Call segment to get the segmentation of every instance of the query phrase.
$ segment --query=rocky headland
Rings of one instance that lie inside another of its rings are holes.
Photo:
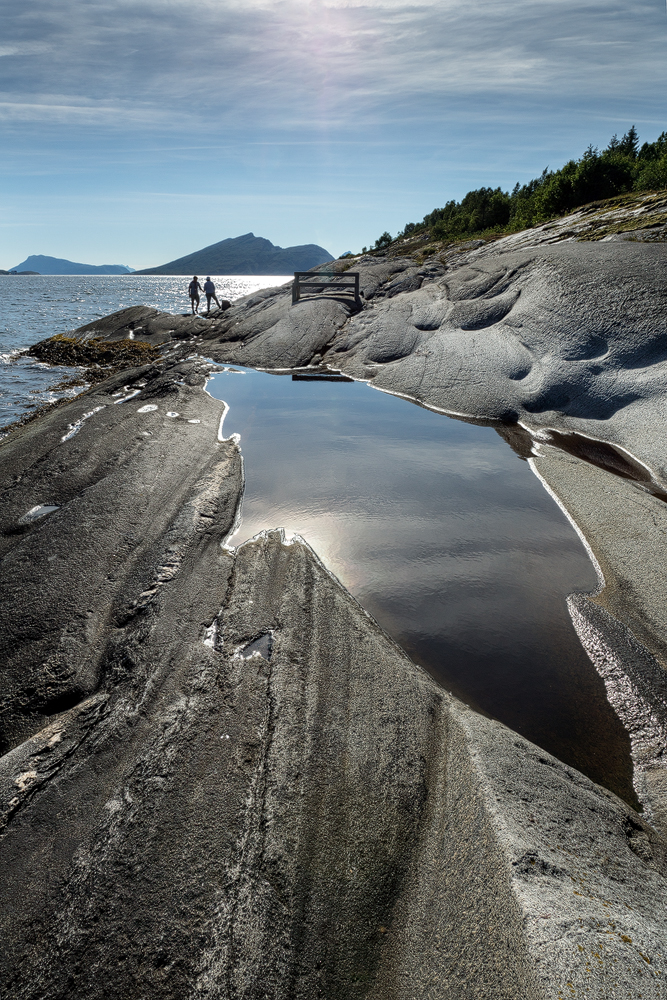
[[[14,430],[0,443],[3,685],[0,707],[2,994],[19,998],[293,998],[430,1000],[666,997],[667,931],[667,635],[665,579],[667,492],[664,404],[667,391],[667,258],[654,195],[488,243],[437,247],[411,244],[333,265],[360,272],[360,302],[333,287],[293,303],[289,284],[249,296],[210,318],[175,316],[137,305],[74,332],[82,350],[148,344],[157,354],[109,375],[86,392]],[[271,369],[333,369],[437,411],[492,425],[533,468],[581,534],[599,573],[599,591],[570,599],[572,620],[630,740],[637,800],[630,805],[508,729],[467,709],[407,658],[334,578],[306,544],[271,530],[235,549],[226,544],[238,515],[244,480],[239,448],[220,431],[224,406],[203,391],[216,362]]]

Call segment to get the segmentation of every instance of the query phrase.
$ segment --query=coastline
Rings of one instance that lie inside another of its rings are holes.
[[[43,366],[26,352],[38,342],[55,335],[68,336],[81,325],[138,302],[174,313],[190,311],[186,279],[170,277],[145,277],[129,275],[55,275],[22,276],[19,282],[7,281],[0,286],[0,302],[3,318],[0,334],[0,436],[6,426],[59,398],[67,398],[61,387],[62,383],[81,376],[81,370],[70,366],[71,359],[63,358],[60,371]],[[282,280],[264,276],[234,276],[216,280],[222,295],[232,301],[256,289]]]
[[[290,996],[295,966],[304,969],[301,996],[405,997],[404,976],[420,996],[541,997],[564,995],[662,997],[667,916],[659,904],[667,883],[667,786],[664,763],[666,654],[661,551],[667,525],[663,403],[667,385],[663,341],[667,260],[662,247],[639,242],[532,244],[511,237],[444,260],[366,256],[352,263],[361,276],[362,308],[326,295],[291,303],[289,288],[272,288],[247,296],[212,321],[138,308],[103,318],[77,332],[81,342],[138,340],[160,349],[160,361],[115,375],[7,437],[0,445],[7,498],[3,513],[6,560],[4,630],[15,653],[5,705],[6,885],[23,871],[19,913],[13,892],[0,898],[10,947],[5,975],[20,997],[61,996],[67,969],[90,953],[105,977],[118,967],[118,928],[133,928],[120,977],[136,977],[157,996],[158,926],[167,928],[178,963],[161,978],[160,996],[182,996],[183,990],[260,997],[263,982],[274,983],[276,996]],[[392,643],[303,543],[269,532],[231,552],[223,548],[243,490],[240,455],[233,441],[218,440],[220,405],[201,391],[211,363],[192,356],[268,369],[329,368],[443,412],[459,413],[522,435],[520,445],[590,545],[605,583],[596,595],[572,602],[572,618],[632,742],[637,793],[644,815],[502,726],[478,716],[444,693]],[[156,419],[148,439],[133,412],[114,403],[113,392],[136,390],[142,403],[184,414],[184,421]],[[19,987],[23,937],[42,926],[45,949]],[[61,508],[36,522],[19,523],[36,501],[53,503],[64,489]],[[54,796],[70,805],[62,824],[49,823]],[[82,970],[77,988],[101,996],[95,977]],[[162,510],[140,486],[157,476]],[[173,909],[173,889],[189,896],[187,912]],[[201,944],[195,961],[186,950],[195,929]],[[100,921],[93,932],[80,931],[91,912]],[[248,647],[271,635],[265,655]],[[55,875],[43,888],[43,858]]]

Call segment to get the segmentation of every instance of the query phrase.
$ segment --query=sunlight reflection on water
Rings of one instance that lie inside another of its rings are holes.
[[[568,593],[596,589],[597,576],[574,530],[531,471],[492,429],[454,420],[358,383],[304,382],[245,369],[244,374],[222,373],[211,378],[207,391],[230,405],[224,424],[224,437],[239,432],[247,479],[240,528],[231,541],[235,546],[264,528],[280,527],[303,536],[327,565],[410,656],[450,690],[625,797],[633,797],[628,739],[607,701],[604,688],[575,634],[564,602]]]
[[[172,313],[189,312],[188,277],[132,275],[84,275],[48,276],[0,275],[0,428],[36,407],[66,395],[75,395],[80,389],[64,392],[51,389],[59,380],[72,375],[74,369],[48,366],[26,357],[18,356],[18,352],[41,340],[59,333],[65,333],[94,320],[132,305],[145,305]],[[214,276],[218,297],[233,301],[256,290],[291,280],[291,276]]]

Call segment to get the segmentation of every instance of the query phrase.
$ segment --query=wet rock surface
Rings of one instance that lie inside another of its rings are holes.
[[[12,433],[0,444],[3,672],[0,848],[4,991],[11,997],[286,997],[450,998],[665,997],[667,853],[663,759],[666,728],[663,576],[665,309],[667,261],[660,245],[624,242],[519,245],[512,236],[490,248],[476,243],[443,260],[361,258],[362,307],[335,293],[291,302],[290,286],[262,291],[211,317],[175,317],[137,306],[82,328],[80,338],[137,339],[161,346],[163,361],[120,375]],[[236,444],[218,438],[222,406],[202,392],[208,365],[192,355],[274,369],[325,365],[437,409],[493,423],[533,467],[582,531],[600,567],[601,591],[572,601],[572,619],[632,740],[636,788],[645,816],[502,726],[464,708],[407,659],[303,544],[270,532],[232,551],[221,545],[233,527],[242,490],[242,466]]]
[[[5,755],[0,762],[3,959],[0,968],[5,995],[23,998],[106,997],[229,997],[551,997],[564,981],[593,996],[662,995],[665,914],[653,904],[666,891],[665,843],[623,802],[500,725],[476,715],[446,694],[393,644],[302,543],[271,532],[230,553],[214,543],[229,526],[233,506],[225,502],[207,537],[194,540],[210,554],[197,560],[198,592],[188,569],[173,572],[153,594],[128,572],[121,607],[142,605],[143,612],[118,621],[104,648],[104,667],[81,701]]]
[[[602,582],[596,595],[574,595],[569,598],[571,616],[583,645],[605,683],[609,700],[630,736],[634,769],[634,784],[647,819],[667,836],[667,638],[665,565],[667,529],[667,503],[644,490],[643,484],[616,476],[545,444],[531,460],[547,485],[566,508],[573,521],[583,529]]]

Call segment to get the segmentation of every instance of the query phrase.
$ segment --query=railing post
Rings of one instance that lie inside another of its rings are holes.
[[[354,273],[355,283],[355,301],[359,306],[360,304],[359,281],[359,277],[360,277],[358,272]]]
[[[299,272],[294,272],[294,278],[292,288],[292,304],[294,304],[298,301],[300,296],[299,281]]]

